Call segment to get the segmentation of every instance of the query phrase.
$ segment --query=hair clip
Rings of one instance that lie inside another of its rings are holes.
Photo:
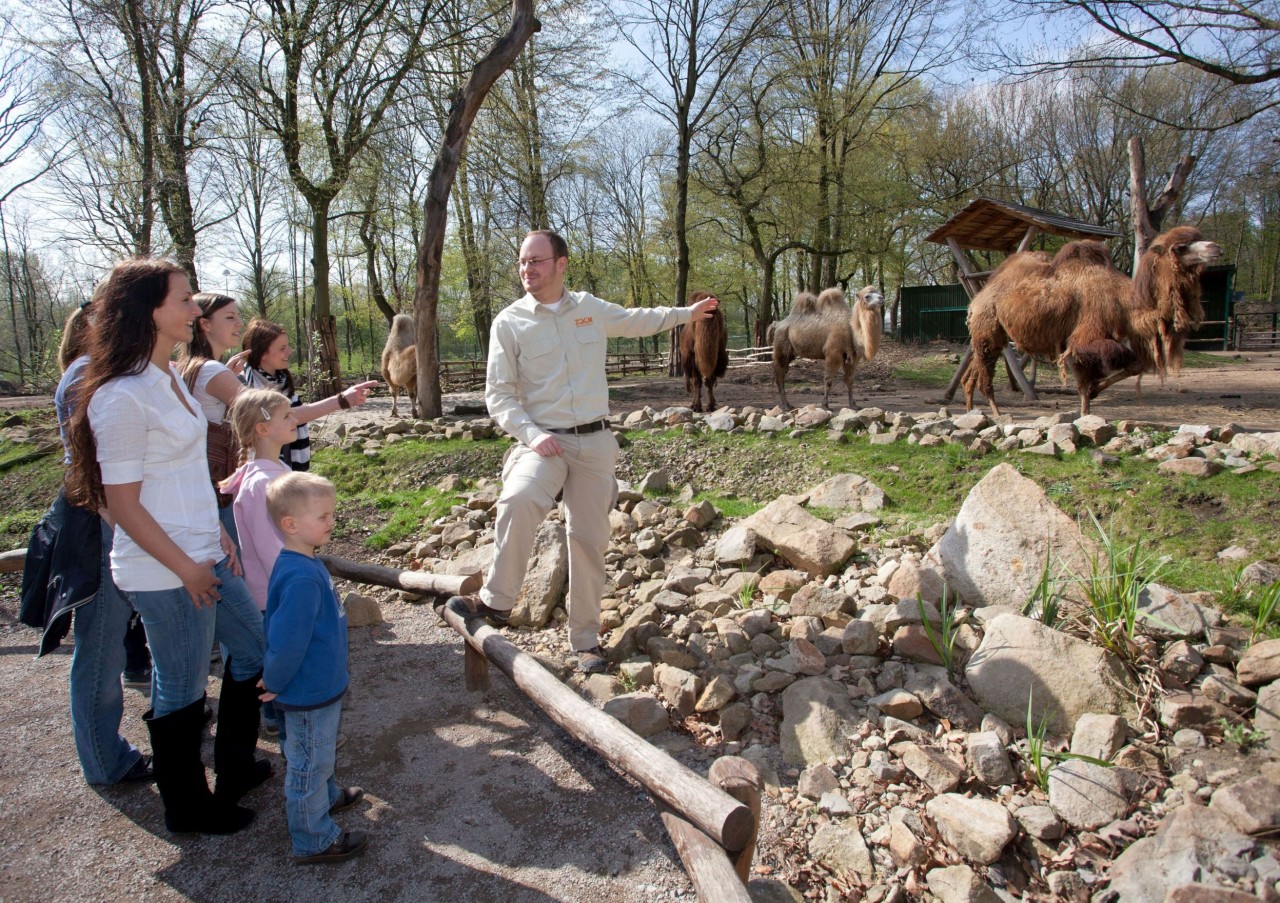
[[[265,421],[270,421],[272,418],[270,411],[264,406],[260,406],[260,411]]]

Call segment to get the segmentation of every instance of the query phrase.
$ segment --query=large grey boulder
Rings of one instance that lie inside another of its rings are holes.
[[[811,677],[795,681],[782,693],[783,719],[780,735],[780,744],[784,762],[806,765],[819,763],[847,753],[848,740],[857,730],[856,715],[844,685],[825,677]]]
[[[1120,774],[1114,769],[1079,760],[1069,760],[1052,768],[1048,775],[1049,801],[1054,811],[1067,823],[1080,830],[1091,830],[1124,817],[1129,808]]]
[[[939,567],[951,590],[971,606],[1002,605],[1022,606],[1032,594],[1048,556],[1055,576],[1088,574],[1096,545],[1083,535],[1073,519],[1057,508],[1035,482],[1022,476],[1010,464],[1002,463],[993,468],[969,493],[952,525],[925,558]],[[1078,595],[1074,582],[1063,587],[1069,598]]]
[[[1253,841],[1238,832],[1228,817],[1213,807],[1183,805],[1164,819],[1156,833],[1132,843],[1111,865],[1109,891],[1100,899],[1122,901],[1126,903],[1163,903],[1170,889],[1201,880],[1203,875],[1211,873],[1218,860],[1225,856],[1247,856],[1254,848]]]
[[[548,622],[554,609],[564,601],[568,580],[568,551],[564,524],[545,520],[538,529],[525,578],[510,619],[512,626],[544,627]]]
[[[846,473],[834,476],[810,490],[808,500],[810,506],[836,510],[848,510],[875,511],[883,509],[886,500],[885,492],[861,475]]]
[[[809,852],[811,857],[825,866],[845,881],[856,885],[869,882],[876,875],[871,854],[864,839],[856,827],[840,823],[827,823],[818,828],[809,844]]]
[[[1014,725],[1026,722],[1029,696],[1032,701],[1032,719],[1038,726],[1042,720],[1051,734],[1066,735],[1072,731],[1077,720],[1086,713],[1117,714],[1135,721],[1138,715],[1134,701],[1138,694],[1131,677],[1114,657],[1098,647],[1016,614],[999,614],[987,624],[983,641],[965,667],[965,676],[976,699],[985,710]]]
[[[982,864],[990,864],[999,858],[1004,848],[1016,833],[1016,826],[1013,818],[1006,808],[997,802],[979,797],[969,798],[957,793],[946,793],[935,797],[926,804],[926,812],[936,825],[943,840],[966,859]]]
[[[842,531],[814,516],[789,499],[780,498],[744,520],[741,524],[756,532],[759,544],[763,545],[812,577],[824,577],[839,570],[856,549],[856,543]]]

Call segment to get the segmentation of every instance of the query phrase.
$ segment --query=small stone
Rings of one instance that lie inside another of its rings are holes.
[[[1044,841],[1052,841],[1061,838],[1063,831],[1063,823],[1050,806],[1033,805],[1020,807],[1014,814],[1016,819],[1026,833],[1031,836]]]
[[[911,743],[906,745],[901,755],[903,765],[935,793],[944,794],[954,789],[964,777],[965,768],[939,750]]]
[[[853,814],[853,810],[848,800],[841,793],[834,791],[823,793],[819,801],[819,810],[823,813],[835,817],[846,817]]]
[[[1180,729],[1172,736],[1174,746],[1183,749],[1194,749],[1206,747],[1206,740],[1203,734],[1197,730],[1189,729]]]
[[[1113,769],[1078,760],[1069,760],[1050,769],[1048,781],[1050,804],[1056,813],[1074,827],[1083,830],[1091,830],[1125,816],[1129,808],[1121,778]]]
[[[933,869],[925,875],[930,893],[941,903],[1000,903],[1001,899],[990,886],[967,865],[961,864],[953,866]]]
[[[924,710],[918,698],[905,690],[893,689],[869,699],[868,704],[878,709],[883,713],[901,719],[912,719],[920,716]]]
[[[1124,744],[1129,729],[1127,721],[1120,716],[1089,713],[1081,716],[1077,722],[1071,738],[1070,751],[1074,754],[1110,761]]]
[[[797,793],[809,799],[816,800],[822,797],[825,793],[839,789],[839,780],[830,767],[824,764],[816,764],[807,768],[802,772],[797,784]]]
[[[1211,805],[1229,818],[1236,828],[1245,834],[1256,834],[1273,831],[1280,826],[1280,785],[1264,776],[1260,775],[1242,783],[1221,786],[1212,794]]]
[[[988,786],[995,787],[1015,783],[1016,777],[1007,752],[998,734],[994,732],[976,732],[968,735],[967,758],[970,769],[977,778]]]
[[[969,798],[955,793],[944,793],[930,800],[926,805],[926,812],[936,825],[943,840],[968,860],[982,864],[989,864],[996,861],[1016,832],[1014,820],[1007,810],[999,803],[980,798]]]

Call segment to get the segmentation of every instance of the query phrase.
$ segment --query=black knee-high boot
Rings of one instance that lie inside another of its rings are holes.
[[[254,818],[253,811],[216,798],[209,790],[200,753],[203,729],[204,697],[182,709],[158,718],[151,709],[142,717],[149,728],[153,752],[156,782],[164,805],[166,829],[174,833],[231,834],[247,826]]]
[[[260,707],[258,683],[262,675],[261,670],[246,680],[232,679],[229,659],[224,672],[219,700],[217,726],[214,749],[214,767],[217,778],[215,796],[232,804],[271,777],[273,768],[268,760],[255,758],[260,722]]]

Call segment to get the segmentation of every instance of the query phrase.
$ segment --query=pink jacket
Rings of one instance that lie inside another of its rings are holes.
[[[266,505],[266,492],[268,484],[279,476],[290,473],[290,468],[278,459],[265,460],[254,459],[241,466],[223,485],[225,493],[234,495],[233,511],[239,540],[245,581],[259,609],[265,612],[270,574],[283,547],[283,537],[269,516]]]

